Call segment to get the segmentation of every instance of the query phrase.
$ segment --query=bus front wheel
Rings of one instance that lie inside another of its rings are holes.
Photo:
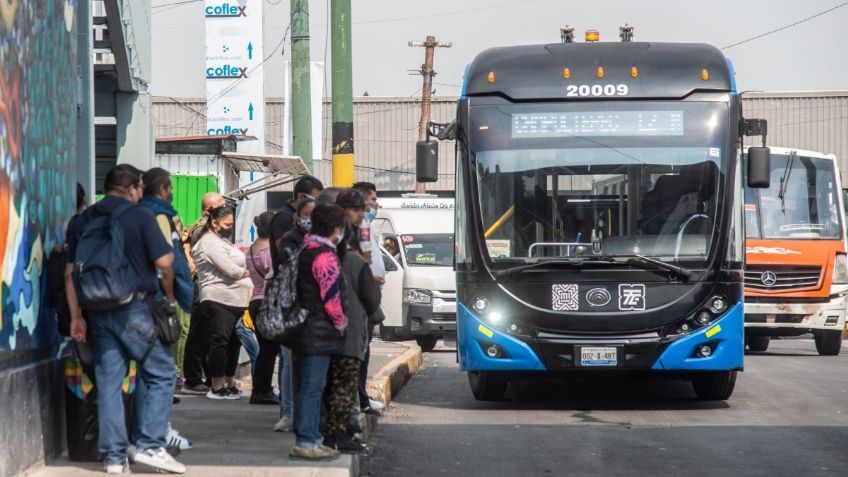
[[[693,388],[698,398],[702,400],[713,401],[725,400],[729,399],[733,392],[737,376],[737,371],[723,371],[707,372],[697,375],[692,378],[692,382]]]
[[[508,383],[508,380],[497,374],[489,372],[468,372],[468,379],[471,390],[475,398],[480,401],[498,401],[504,399]]]

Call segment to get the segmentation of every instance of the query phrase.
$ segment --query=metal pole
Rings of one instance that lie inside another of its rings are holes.
[[[292,151],[294,155],[301,157],[307,169],[311,172],[313,168],[311,122],[311,101],[309,17],[308,0],[291,0],[291,9],[292,47],[291,51],[292,71],[291,103],[292,123]]]
[[[421,109],[419,124],[419,141],[426,141],[428,138],[428,124],[430,119],[432,84],[432,80],[436,73],[433,69],[434,53],[435,47],[450,47],[452,43],[437,43],[434,36],[427,36],[425,42],[409,42],[408,46],[421,46],[425,47],[425,59],[420,71],[423,78]],[[426,183],[417,182],[415,188],[415,193],[426,193]]]
[[[354,181],[354,148],[352,80],[351,25],[351,0],[331,0],[331,32],[332,76],[332,163],[333,185],[339,187],[350,187]]]

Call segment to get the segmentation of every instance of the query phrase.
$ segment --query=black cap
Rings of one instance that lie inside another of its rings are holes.
[[[364,208],[366,204],[364,197],[361,192],[355,189],[345,189],[339,193],[336,200],[336,204],[346,209],[349,208]]]

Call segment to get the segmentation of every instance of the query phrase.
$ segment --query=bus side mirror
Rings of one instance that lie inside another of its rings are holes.
[[[436,182],[438,179],[438,141],[432,140],[426,141],[418,141],[416,144],[416,182]]]
[[[770,174],[771,170],[770,163],[770,149],[767,147],[749,147],[747,154],[747,185],[751,188],[770,188]]]

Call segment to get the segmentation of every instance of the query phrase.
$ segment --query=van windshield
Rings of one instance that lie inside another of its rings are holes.
[[[454,257],[454,234],[405,234],[400,236],[400,239],[407,264],[410,266],[452,266]]]

